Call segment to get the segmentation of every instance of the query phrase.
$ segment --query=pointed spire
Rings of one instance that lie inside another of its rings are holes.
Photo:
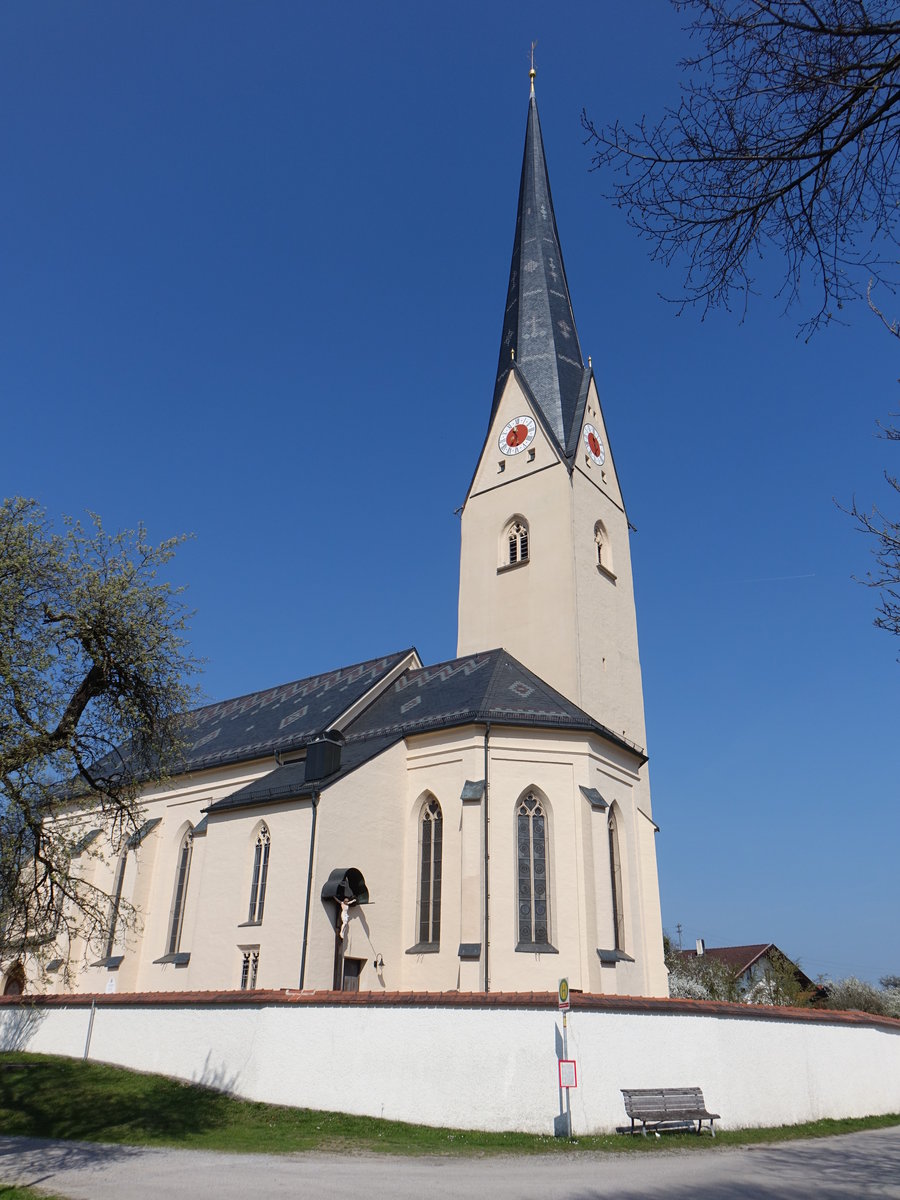
[[[585,373],[561,252],[551,194],[534,89],[535,72],[532,47],[531,87],[516,227],[492,415],[496,411],[512,362],[525,378],[550,427],[564,452],[569,441]]]

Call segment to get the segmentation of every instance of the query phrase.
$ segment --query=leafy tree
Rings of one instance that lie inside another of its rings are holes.
[[[671,0],[678,11],[693,14],[687,28],[699,50],[681,64],[686,74],[680,103],[653,121],[645,117],[630,130],[618,123],[599,127],[582,115],[596,167],[612,167],[616,175],[613,194],[639,232],[651,242],[653,257],[669,264],[683,256],[687,262],[682,303],[698,303],[705,309],[730,302],[737,293],[745,304],[754,287],[753,264],[767,245],[779,250],[785,269],[782,289],[789,304],[796,299],[805,267],[811,268],[820,302],[807,321],[812,329],[865,289],[866,279],[881,279],[886,249],[894,259],[898,235],[900,127],[900,20],[894,0]]]
[[[685,954],[678,950],[668,935],[664,934],[664,960],[669,973],[670,996],[674,998],[704,999],[751,1004],[770,1005],[804,1006],[809,1003],[816,990],[806,989],[794,963],[779,952],[773,951],[764,972],[746,988],[740,983],[734,970],[712,952],[701,955]]]
[[[884,980],[880,989],[871,984],[852,976],[840,980],[828,981],[824,984],[825,996],[823,1007],[834,1010],[852,1010],[895,1017],[900,1017],[900,990],[892,987],[884,987]]]
[[[664,960],[669,973],[669,989],[671,998],[704,999],[731,1002],[736,1002],[740,999],[738,985],[734,974],[726,964],[711,955],[696,956],[684,954],[676,948],[668,936],[664,934]]]
[[[153,547],[143,528],[108,535],[95,515],[87,529],[69,518],[58,533],[36,501],[14,497],[0,504],[0,915],[0,958],[4,963],[48,945],[68,947],[77,934],[90,939],[102,931],[109,913],[109,896],[85,882],[80,865],[97,828],[116,846],[135,832],[141,820],[139,793],[147,783],[163,781],[179,750],[177,718],[194,696],[187,681],[198,665],[186,650],[186,612],[180,590],[157,577],[182,539],[176,537]]]

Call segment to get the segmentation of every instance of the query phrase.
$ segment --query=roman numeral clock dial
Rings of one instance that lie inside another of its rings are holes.
[[[498,441],[500,451],[505,455],[510,456],[518,454],[527,449],[531,444],[535,436],[536,428],[535,421],[529,416],[518,416],[509,422],[500,433]]]

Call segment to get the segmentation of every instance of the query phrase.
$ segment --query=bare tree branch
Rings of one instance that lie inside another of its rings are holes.
[[[687,29],[703,50],[681,64],[687,75],[680,104],[653,123],[645,117],[631,130],[618,123],[599,127],[584,113],[582,118],[595,169],[613,170],[612,197],[651,246],[651,255],[668,266],[684,262],[684,291],[673,299],[680,305],[731,306],[737,296],[745,306],[755,287],[755,264],[766,251],[775,251],[785,266],[779,293],[789,308],[805,286],[812,286],[819,297],[803,326],[810,332],[864,292],[866,279],[889,280],[896,261],[900,135],[900,18],[889,0],[675,0],[675,9],[692,15]]]

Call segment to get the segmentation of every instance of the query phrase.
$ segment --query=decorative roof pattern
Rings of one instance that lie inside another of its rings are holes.
[[[304,761],[283,765],[262,778],[213,804],[208,811],[216,812],[303,797],[331,785],[407,736],[488,721],[498,724],[595,732],[644,759],[643,751],[608,730],[526,668],[505,650],[498,649],[427,667],[405,671],[345,728],[339,769],[325,779],[306,782]]]
[[[317,734],[334,725],[340,717],[413,651],[407,650],[200,708],[186,715],[182,732],[188,747],[184,761],[184,770],[195,770],[258,757],[305,744]]]
[[[530,98],[514,242],[499,359],[491,417],[495,413],[513,361],[526,380],[564,456],[571,441],[572,432],[580,417],[579,400],[586,391],[585,381],[590,370],[584,367],[564,266],[551,195],[536,101],[533,92]]]

